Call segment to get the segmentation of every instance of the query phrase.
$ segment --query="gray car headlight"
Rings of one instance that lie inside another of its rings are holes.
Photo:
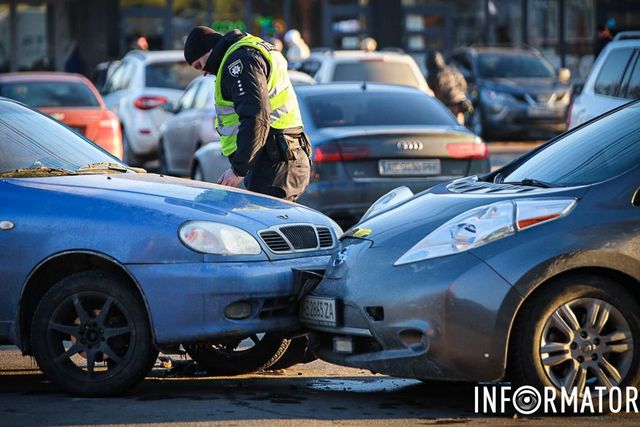
[[[179,233],[179,237],[183,244],[194,251],[208,254],[225,255],[256,255],[261,254],[262,250],[257,240],[249,233],[241,229],[225,224],[206,221],[188,221],[180,226]]]
[[[576,199],[522,199],[514,201],[503,201],[475,208],[460,214],[439,227],[411,248],[393,264],[397,266],[467,251],[481,246],[496,240],[512,235],[521,230],[564,217],[570,213],[576,204]]]
[[[402,186],[390,191],[381,197],[368,209],[359,222],[361,223],[374,216],[390,209],[411,198],[414,194],[408,187]]]

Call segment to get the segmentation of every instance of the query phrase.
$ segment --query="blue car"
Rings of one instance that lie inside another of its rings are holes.
[[[185,344],[223,342],[228,350],[231,343],[266,332],[285,335],[300,326],[292,303],[297,297],[295,270],[323,269],[342,230],[326,216],[299,205],[236,189],[153,174],[130,168],[67,127],[21,104],[0,97],[0,249],[4,255],[0,268],[0,344],[16,344],[25,354],[34,356],[43,372],[70,393],[92,396],[117,394],[140,381],[155,363],[158,349]],[[282,345],[270,343],[280,354]],[[267,360],[275,354],[262,354]]]

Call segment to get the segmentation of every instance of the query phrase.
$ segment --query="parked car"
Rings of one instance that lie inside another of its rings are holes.
[[[323,269],[342,231],[330,219],[310,209],[295,204],[241,190],[133,170],[86,139],[48,117],[21,104],[2,98],[0,104],[0,201],[3,207],[0,219],[0,248],[5,256],[0,268],[3,281],[0,303],[0,343],[17,345],[26,355],[33,355],[46,376],[69,392],[89,396],[117,394],[140,381],[154,364],[158,350],[183,345],[192,348],[222,347],[231,352],[246,338],[266,331],[272,334],[271,341],[257,340],[251,350],[235,358],[236,372],[251,371],[281,355],[289,341],[283,337],[300,326],[293,305],[298,295],[293,270]]]
[[[121,131],[118,117],[107,109],[102,97],[91,82],[81,75],[57,72],[20,72],[22,73],[0,74],[0,96],[10,98],[34,107],[51,116],[95,142],[104,149],[121,160],[123,155]]]
[[[182,51],[142,51],[134,50],[125,55],[120,64],[112,73],[102,91],[107,107],[119,117],[122,125],[124,153],[124,163],[140,166],[146,161],[157,158],[160,127],[172,114],[159,107],[169,102],[177,102],[187,85],[200,74],[186,63]]]
[[[165,104],[165,110],[170,112],[173,116],[163,123],[160,129],[160,136],[158,148],[158,155],[160,163],[160,172],[171,175],[189,176],[191,163],[195,152],[206,143],[220,141],[214,124],[216,115],[214,94],[215,88],[215,76],[201,76],[192,81],[176,104],[170,103]]]
[[[329,362],[396,376],[430,379],[474,381],[512,380],[513,388],[524,384],[535,387],[576,388],[581,397],[587,388],[638,386],[640,382],[640,297],[640,101],[562,135],[492,173],[448,182],[414,196],[407,188],[396,189],[375,203],[362,221],[345,234],[319,285],[302,301],[301,320],[314,331],[312,347],[318,356]]]
[[[570,73],[568,69],[562,69],[557,72],[541,53],[534,49],[498,47],[469,47],[457,49],[451,54],[450,63],[458,68],[467,80],[475,110],[469,120],[468,126],[477,134],[485,138],[523,136],[528,137],[553,136],[566,130],[566,115],[571,95],[569,85]]]
[[[343,51],[325,50],[312,52],[309,58],[302,62],[299,70],[313,76],[318,83],[345,82],[374,82],[405,85],[415,87],[433,96],[432,92],[414,59],[410,56],[404,53],[389,51],[368,52],[347,50]]]
[[[368,83],[364,84],[338,84],[301,87],[296,89],[306,131],[310,136],[313,147],[311,183],[299,201],[330,216],[343,225],[353,225],[378,198],[394,188],[405,185],[415,191],[421,191],[433,185],[459,177],[488,172],[490,167],[487,146],[467,129],[457,124],[455,117],[436,99],[415,88]]]
[[[569,128],[575,127],[599,115],[622,105],[634,99],[640,98],[640,63],[638,59],[640,51],[640,36],[634,32],[622,32],[617,34],[613,41],[607,44],[596,60],[584,84],[576,86],[573,101],[571,105],[569,117]]]

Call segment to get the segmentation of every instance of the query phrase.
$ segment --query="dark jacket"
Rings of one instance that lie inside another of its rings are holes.
[[[234,172],[239,176],[245,176],[245,187],[250,190],[293,200],[302,194],[308,184],[309,172],[309,159],[305,155],[296,156],[296,161],[285,162],[284,159],[269,159],[266,147],[269,138],[273,137],[274,130],[270,128],[270,119],[271,111],[267,83],[270,72],[269,61],[256,49],[245,47],[237,50],[229,56],[222,70],[221,88],[224,99],[234,102],[234,108],[240,119],[240,125],[237,140],[237,149],[229,158]],[[216,75],[224,56],[230,46],[246,35],[242,32],[235,30],[225,34],[213,51],[205,67],[208,72]],[[238,61],[242,64],[239,74],[237,66],[232,76],[230,65]],[[285,131],[295,136],[302,135],[302,128]],[[305,175],[300,179],[292,179],[294,175]]]

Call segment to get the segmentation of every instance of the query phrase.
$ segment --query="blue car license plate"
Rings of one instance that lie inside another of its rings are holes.
[[[314,325],[336,327],[337,325],[336,300],[331,298],[324,298],[311,296],[307,296],[301,301],[299,317],[302,323]]]

